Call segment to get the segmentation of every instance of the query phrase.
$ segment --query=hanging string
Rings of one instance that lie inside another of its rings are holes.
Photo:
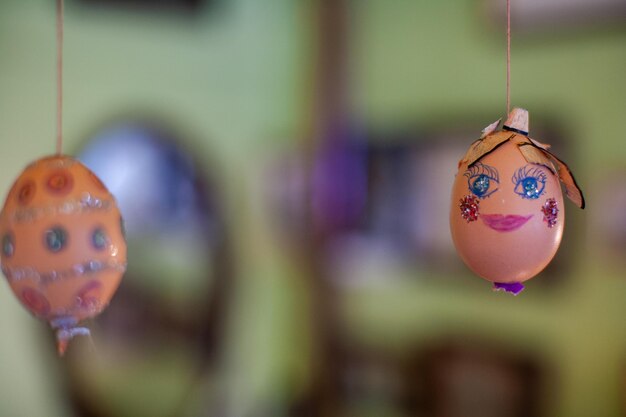
[[[57,17],[56,25],[57,37],[57,127],[56,152],[58,155],[62,155],[63,135],[62,130],[63,94],[63,31],[64,21],[63,17],[64,13],[64,9],[63,0],[57,0],[57,7],[56,11]]]
[[[507,27],[507,41],[506,64],[506,99],[507,117],[510,112],[510,70],[511,62],[510,64],[511,46],[511,40],[510,9],[510,0],[507,0],[506,3]]]

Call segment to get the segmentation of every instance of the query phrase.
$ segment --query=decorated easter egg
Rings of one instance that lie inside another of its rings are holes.
[[[86,167],[75,159],[61,155],[42,158],[29,165],[13,184],[0,215],[1,263],[3,273],[17,298],[35,316],[46,321],[56,330],[59,351],[62,355],[70,339],[77,334],[88,334],[88,329],[77,326],[81,321],[96,316],[106,307],[117,288],[126,269],[126,246],[121,215],[113,197],[99,179]]]
[[[524,288],[523,282],[535,276],[547,266],[556,253],[562,239],[565,222],[565,211],[560,181],[565,185],[566,194],[579,208],[584,208],[584,199],[568,167],[548,151],[549,147],[528,137],[528,112],[522,109],[513,109],[501,131],[497,129],[499,121],[487,127],[480,139],[473,143],[464,158],[460,161],[453,187],[450,223],[453,242],[461,258],[470,269],[483,278],[494,283],[494,288],[517,294]]]

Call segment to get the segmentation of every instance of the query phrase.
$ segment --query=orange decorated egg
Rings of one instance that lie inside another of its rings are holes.
[[[2,270],[12,290],[24,306],[37,317],[47,321],[57,332],[59,352],[63,354],[70,339],[77,334],[88,334],[88,329],[77,326],[79,322],[97,315],[106,307],[118,287],[126,268],[126,246],[121,215],[114,198],[99,179],[83,164],[67,156],[50,156],[36,161],[28,166],[12,186],[0,215],[1,262]]]
[[[473,143],[464,158],[460,161],[452,192],[452,205],[450,213],[450,224],[453,241],[458,253],[468,267],[486,280],[494,282],[494,288],[517,294],[523,289],[523,282],[533,277],[545,268],[555,255],[562,239],[565,221],[565,213],[560,181],[565,185],[566,194],[578,207],[584,208],[584,199],[567,166],[548,151],[549,146],[528,138],[528,112],[522,109],[514,109],[501,130],[497,130],[498,121],[485,129],[481,138]]]

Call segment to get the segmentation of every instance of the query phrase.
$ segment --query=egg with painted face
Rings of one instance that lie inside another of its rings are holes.
[[[497,130],[497,122],[489,126],[478,141],[474,142],[465,157],[460,161],[453,187],[450,223],[453,242],[461,258],[470,269],[483,278],[494,283],[494,288],[517,294],[523,289],[523,282],[535,276],[545,268],[556,254],[562,238],[565,222],[565,211],[560,181],[565,184],[567,194],[579,207],[584,208],[584,201],[581,193],[566,165],[548,151],[549,146],[528,138],[528,113],[522,109],[514,109],[501,130]]]
[[[59,353],[63,353],[70,339],[77,334],[88,334],[88,329],[77,326],[81,321],[96,316],[107,306],[119,284],[126,267],[126,246],[121,215],[113,197],[99,179],[86,167],[76,160],[66,156],[51,156],[36,161],[29,165],[17,179],[9,192],[0,216],[1,260],[2,270],[12,290],[21,303],[35,316],[48,322],[57,332]]]

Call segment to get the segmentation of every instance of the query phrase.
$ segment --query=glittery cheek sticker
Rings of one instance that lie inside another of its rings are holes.
[[[477,221],[479,214],[479,202],[478,198],[473,195],[468,195],[461,199],[459,205],[461,213],[462,218],[468,222]]]
[[[541,210],[544,216],[544,220],[549,228],[552,228],[557,222],[558,213],[559,211],[556,200],[553,198],[548,198],[542,207]]]

